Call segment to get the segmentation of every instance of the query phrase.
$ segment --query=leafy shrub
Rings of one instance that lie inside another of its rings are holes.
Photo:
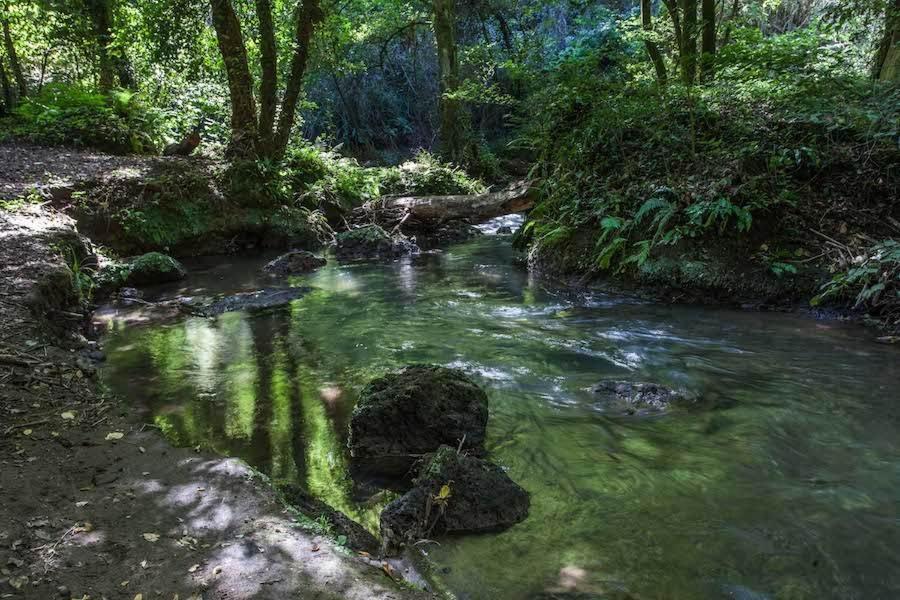
[[[480,181],[470,178],[460,169],[442,162],[427,151],[422,150],[415,156],[414,160],[408,161],[396,167],[382,169],[380,175],[381,193],[387,195],[430,195],[475,194],[484,192],[484,186]]]
[[[11,124],[12,134],[36,143],[82,147],[90,147],[114,153],[155,153],[161,142],[161,116],[157,111],[145,105],[137,94],[126,91],[115,91],[109,94],[100,94],[76,86],[54,83],[44,87],[40,94],[27,98],[17,110]]]

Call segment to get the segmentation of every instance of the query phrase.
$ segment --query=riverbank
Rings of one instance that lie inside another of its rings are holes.
[[[0,264],[4,265],[0,288],[0,422],[0,591],[4,597],[42,599],[95,597],[280,598],[311,594],[323,598],[423,598],[432,596],[390,581],[381,562],[341,547],[329,531],[284,504],[266,480],[238,460],[219,457],[202,449],[173,448],[143,416],[105,392],[96,377],[97,360],[102,360],[102,350],[89,338],[88,312],[71,286],[72,265],[66,266],[64,247],[75,255],[82,250],[70,219],[44,206],[28,205],[14,211],[0,210]],[[396,575],[412,575],[407,566],[398,562],[389,569]]]

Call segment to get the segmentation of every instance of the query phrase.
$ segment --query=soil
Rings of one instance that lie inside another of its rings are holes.
[[[45,304],[33,312],[33,295],[39,284],[65,267],[54,246],[60,235],[72,232],[72,221],[44,205],[29,205],[12,212],[0,210],[0,544],[0,598],[52,599],[57,598],[273,599],[278,598],[427,598],[433,595],[397,583],[392,577],[414,578],[414,569],[402,562],[383,563],[340,546],[332,538],[282,502],[267,481],[241,462],[193,449],[175,449],[124,400],[106,395],[97,379],[95,360],[102,360],[102,351],[87,338],[88,310]],[[91,162],[89,153],[59,151],[84,161],[77,168],[67,159],[53,164],[54,176],[45,178],[33,164],[24,168],[7,162],[9,147],[0,147],[4,190],[26,189],[36,181],[57,181]],[[27,155],[15,154],[15,163],[28,163]]]

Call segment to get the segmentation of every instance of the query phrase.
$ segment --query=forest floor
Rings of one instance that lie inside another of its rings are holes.
[[[102,360],[102,350],[82,335],[88,315],[50,308],[43,312],[32,310],[36,290],[64,265],[58,253],[60,236],[71,235],[72,221],[44,206],[28,205],[12,211],[0,210],[0,466],[0,598],[58,599],[142,598],[186,599],[345,598],[419,598],[432,596],[394,583],[384,574],[382,563],[350,552],[296,518],[264,480],[239,461],[189,449],[175,449],[124,402],[105,394],[96,376],[95,360]],[[104,170],[111,166],[84,153],[82,167],[67,163],[76,177],[85,164]],[[16,186],[44,177],[37,167],[18,171]],[[68,172],[48,163],[54,176]]]

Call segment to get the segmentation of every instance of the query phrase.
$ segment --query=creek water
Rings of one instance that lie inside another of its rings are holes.
[[[488,451],[532,496],[529,519],[503,533],[450,538],[426,547],[444,584],[461,598],[602,598],[883,599],[900,597],[900,351],[870,342],[870,331],[796,316],[653,304],[600,293],[576,293],[532,278],[514,262],[508,238],[487,236],[436,253],[386,264],[330,264],[317,272],[289,281],[313,289],[286,307],[255,314],[234,311],[215,318],[188,317],[161,323],[111,309],[100,313],[107,321],[105,383],[154,421],[175,444],[207,447],[242,458],[274,478],[298,483],[372,529],[388,496],[358,497],[347,473],[346,431],[358,391],[373,377],[414,361],[464,368],[487,389],[490,400]],[[591,385],[606,378],[656,382],[702,394],[705,407],[653,416],[610,413],[590,392]],[[195,263],[187,281],[152,291],[155,298],[240,291],[272,284],[258,273],[263,260],[223,259],[217,263]]]

